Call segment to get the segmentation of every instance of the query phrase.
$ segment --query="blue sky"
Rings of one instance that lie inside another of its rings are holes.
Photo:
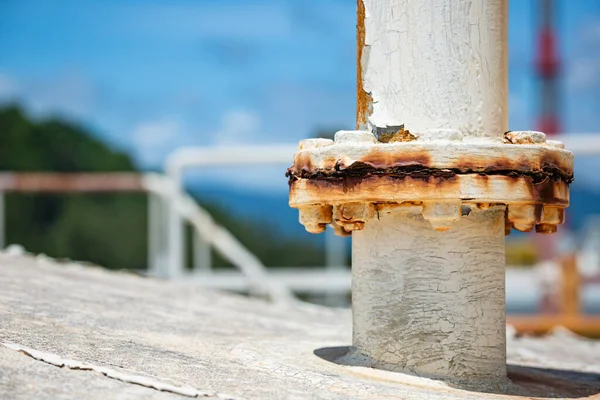
[[[179,146],[236,143],[291,143],[312,135],[318,128],[351,128],[354,124],[355,84],[355,0],[0,0],[0,102],[19,100],[35,116],[59,114],[89,126],[97,135],[132,154],[142,168],[158,168],[168,153]],[[564,61],[562,89],[562,119],[565,132],[600,132],[600,0],[557,0],[560,50]],[[511,0],[510,5],[509,46],[510,52],[510,129],[528,129],[535,127],[538,91],[533,69],[537,0]],[[586,167],[579,175],[579,183],[600,182]],[[600,168],[599,160],[587,160],[585,165]],[[285,182],[280,170],[271,173]]]

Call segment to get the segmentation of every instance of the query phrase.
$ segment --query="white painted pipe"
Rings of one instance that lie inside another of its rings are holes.
[[[389,370],[413,373],[417,375],[443,379],[496,381],[506,378],[505,359],[505,290],[504,205],[484,212],[472,210],[470,215],[465,216],[448,231],[438,232],[415,209],[391,208],[379,213],[379,217],[366,224],[364,230],[353,232],[353,342],[363,355],[369,357],[373,366]]]
[[[148,250],[147,255],[148,271],[151,275],[160,276],[161,272],[160,253],[161,255],[161,203],[162,199],[158,196],[152,193],[148,193],[147,197],[148,203],[147,223],[148,241],[147,240]]]
[[[202,168],[219,166],[248,165],[287,164],[293,159],[293,155],[296,150],[297,145],[279,145],[249,146],[223,146],[201,147],[187,147],[179,149],[170,154],[165,162],[165,172],[176,184],[180,190],[183,190],[183,177],[186,170],[191,167]],[[169,231],[168,252],[168,264],[163,277],[168,278],[176,278],[185,274],[185,235],[184,222],[172,205],[171,207],[168,226]],[[204,257],[202,262],[209,260],[209,255]]]
[[[417,134],[432,129],[458,129],[472,137],[501,138],[507,129],[508,98],[507,93],[507,0],[439,0],[426,2],[409,0],[358,0],[364,3],[365,14],[364,23],[365,33],[361,64],[363,89],[372,96],[372,114],[368,119],[368,128],[404,124],[406,129]]]
[[[596,133],[568,133],[548,138],[550,139],[555,139],[565,144],[565,148],[573,152],[576,156],[576,158],[584,157],[597,156],[600,152],[600,134]]]
[[[193,253],[194,271],[206,274],[211,274],[213,270],[212,269],[212,259],[211,248],[210,244],[206,241],[194,230],[192,233],[193,239]]]
[[[397,208],[378,213],[380,218],[367,221],[364,230],[353,232],[353,344],[376,367],[451,380],[499,382],[506,379],[505,352],[505,300],[504,211],[498,208],[485,211],[472,210],[470,215],[462,217],[449,231],[438,232],[422,217],[419,210]],[[357,117],[359,128],[375,131],[379,128],[404,125],[404,129],[419,134],[426,132],[435,140],[435,129],[459,129],[467,140],[500,141],[507,127],[507,5],[505,0],[439,0],[428,2],[409,0],[359,0],[358,37],[360,59]]]

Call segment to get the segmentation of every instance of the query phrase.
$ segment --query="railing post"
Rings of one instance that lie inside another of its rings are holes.
[[[185,270],[184,262],[185,260],[185,232],[183,219],[179,213],[176,206],[176,197],[178,192],[182,190],[182,178],[179,170],[171,174],[174,188],[174,192],[169,199],[168,222],[168,260],[165,271],[165,278],[173,279],[182,276]]]
[[[211,248],[210,244],[201,237],[196,230],[193,230],[193,239],[193,252],[194,268],[194,272],[199,272],[205,274],[210,274],[212,271],[212,259]]]
[[[161,223],[163,219],[162,204],[161,205],[162,200],[158,195],[148,192],[147,197],[148,202],[147,205],[148,211],[147,215],[148,235],[148,271],[151,275],[158,276],[162,276],[164,272],[164,260],[162,256],[164,245],[162,228]]]

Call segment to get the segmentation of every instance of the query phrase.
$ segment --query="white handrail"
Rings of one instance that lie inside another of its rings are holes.
[[[195,147],[181,148],[176,150],[168,156],[165,165],[165,173],[170,176],[175,177],[179,176],[182,169],[193,166],[198,167],[207,166],[230,165],[246,165],[287,164],[291,165],[293,161],[293,156],[297,149],[297,145],[284,144],[280,145],[273,145],[223,146]]]
[[[176,185],[183,187],[183,172],[189,168],[201,168],[221,166],[241,165],[245,166],[252,165],[283,165],[288,166],[293,163],[293,157],[298,148],[296,143],[290,144],[246,145],[194,147],[185,147],[176,150],[167,157],[164,166],[165,174],[171,178]],[[169,239],[172,244],[168,275],[175,276],[181,272],[183,268],[183,223],[177,215],[172,215],[169,219]],[[335,236],[329,229],[326,233],[327,237],[325,247],[327,266],[331,268],[342,266],[346,245],[342,239]],[[206,258],[206,254],[197,256]],[[205,248],[201,246],[197,246],[201,250]],[[209,266],[205,271],[210,272]]]
[[[295,297],[287,287],[271,279],[267,272],[265,267],[255,255],[248,250],[228,231],[216,223],[207,211],[200,207],[198,203],[188,194],[184,193],[172,180],[167,177],[156,174],[145,174],[141,182],[148,192],[155,194],[167,199],[173,208],[181,216],[187,219],[202,238],[209,243],[227,260],[241,270],[251,284],[264,290],[274,302],[287,304],[296,302]]]
[[[600,134],[596,133],[572,133],[570,134],[562,134],[557,136],[549,137],[547,139],[555,139],[564,143],[566,149],[574,153],[578,157],[582,157],[597,156],[600,152]]]

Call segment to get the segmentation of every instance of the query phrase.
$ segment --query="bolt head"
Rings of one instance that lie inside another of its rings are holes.
[[[550,224],[555,225],[564,223],[564,212],[565,212],[564,208],[554,207],[548,206],[544,206],[543,209],[541,222],[546,224]]]
[[[535,225],[540,222],[542,210],[542,206],[538,204],[509,204],[507,216],[513,228],[523,232],[528,232],[534,229]]]
[[[328,205],[311,205],[299,208],[299,221],[305,228],[308,232],[316,234],[321,233],[326,230],[326,226],[332,222],[332,206]]]
[[[342,226],[347,231],[363,230],[366,220],[374,216],[374,205],[367,203],[354,202],[352,203],[346,203],[335,207],[333,211],[333,219],[335,220],[336,224]]]
[[[335,143],[338,144],[364,143],[373,144],[377,142],[377,140],[374,135],[370,132],[366,131],[338,131],[335,135]]]
[[[323,147],[326,147],[334,144],[334,141],[330,139],[322,138],[313,138],[309,139],[305,139],[300,141],[298,146],[298,150],[306,150]]]
[[[542,144],[546,143],[546,137],[545,133],[536,131],[510,131],[505,134],[505,140],[512,144]]]
[[[345,237],[351,236],[352,232],[353,231],[347,231],[344,227],[339,225],[335,223],[333,223],[332,226],[334,230],[334,232],[336,236]]]

